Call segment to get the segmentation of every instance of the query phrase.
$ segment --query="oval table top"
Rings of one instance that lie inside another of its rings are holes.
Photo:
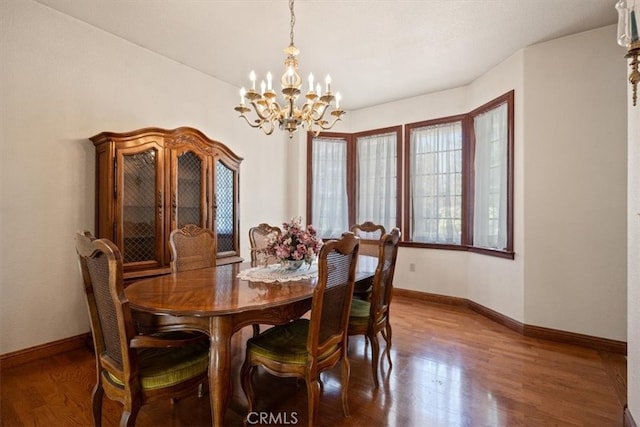
[[[242,311],[281,305],[284,303],[311,298],[318,277],[291,281],[270,283],[242,280],[236,277],[240,271],[251,268],[251,263],[240,263],[181,272],[140,280],[130,285],[124,290],[132,309],[159,314],[186,315],[201,315],[205,316],[235,313]]]

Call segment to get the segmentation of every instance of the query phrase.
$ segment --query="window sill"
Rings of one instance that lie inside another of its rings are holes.
[[[471,252],[490,256],[513,260],[515,257],[515,253],[512,251],[501,250],[485,248],[469,246],[467,251]]]
[[[408,241],[406,242],[401,242],[399,246],[404,247],[431,249],[448,250],[461,251],[466,251],[484,255],[514,260],[516,254],[512,251],[508,251],[493,249],[470,246],[450,244],[441,244],[417,242]]]

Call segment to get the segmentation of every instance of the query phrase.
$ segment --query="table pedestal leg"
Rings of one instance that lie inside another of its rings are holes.
[[[210,318],[210,353],[209,376],[209,391],[210,395],[212,420],[213,426],[220,427],[224,426],[224,418],[231,394],[230,370],[232,326],[230,316],[214,316]]]

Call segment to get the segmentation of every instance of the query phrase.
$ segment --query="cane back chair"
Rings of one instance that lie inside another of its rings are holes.
[[[371,360],[373,377],[375,388],[379,387],[378,375],[379,355],[379,347],[378,336],[380,332],[386,343],[385,349],[390,367],[392,366],[390,351],[392,343],[392,331],[389,319],[389,309],[392,297],[393,279],[400,238],[400,232],[398,228],[394,228],[391,232],[382,236],[379,245],[378,264],[374,276],[371,296],[369,301],[353,298],[348,327],[348,335],[364,335],[366,340],[371,341],[372,356]]]
[[[347,325],[353,290],[359,241],[351,232],[344,232],[340,239],[327,241],[321,249],[318,262],[319,276],[312,298],[312,306],[309,319],[299,319],[284,325],[274,327],[247,341],[246,356],[241,373],[241,384],[247,398],[249,414],[253,411],[253,392],[251,384],[251,375],[255,367],[262,366],[266,371],[275,376],[303,378],[306,383],[308,403],[308,425],[313,427],[319,406],[320,386],[320,372],[331,368],[341,361],[341,374],[342,404],[344,415],[348,417],[348,402],[347,398],[350,367],[347,355]]]
[[[105,239],[96,239],[88,232],[77,232],[75,240],[91,324],[96,361],[97,381],[92,393],[92,412],[95,426],[101,426],[102,416],[102,401],[104,396],[124,404],[119,426],[133,426],[141,406],[151,400],[177,398],[202,390],[202,386],[206,384],[208,365],[208,342],[179,332],[158,334],[149,336],[137,335],[133,323],[129,303],[124,294],[122,274],[123,266],[121,253],[113,243]]]

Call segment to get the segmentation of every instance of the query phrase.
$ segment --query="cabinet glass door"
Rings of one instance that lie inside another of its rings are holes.
[[[160,220],[162,213],[161,205],[162,195],[159,184],[158,171],[159,156],[156,149],[151,148],[144,151],[134,152],[122,149],[119,153],[119,164],[121,168],[120,182],[118,182],[121,208],[116,210],[121,212],[122,235],[120,244],[122,249],[124,264],[130,264],[139,263],[143,264],[160,262],[161,256],[158,252],[158,231],[161,227]]]
[[[175,200],[172,200],[175,218],[175,228],[181,228],[188,224],[194,224],[202,227],[206,226],[205,210],[206,202],[206,197],[204,189],[205,180],[204,173],[206,169],[206,159],[191,151],[187,151],[177,156],[177,177],[176,190],[172,196]]]
[[[234,171],[226,166],[221,162],[217,160],[216,165],[216,218],[217,250],[218,254],[235,251],[235,205],[235,194],[234,190],[235,180]]]
[[[171,157],[171,218],[169,226],[169,231],[181,228],[188,224],[193,224],[205,228],[210,227],[211,220],[207,217],[207,206],[209,202],[209,191],[210,185],[207,178],[207,156],[191,150],[172,150]]]

